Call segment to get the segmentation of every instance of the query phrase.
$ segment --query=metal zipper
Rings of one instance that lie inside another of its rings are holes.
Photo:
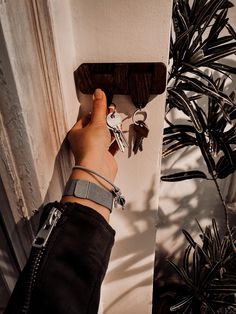
[[[53,207],[50,212],[48,218],[43,226],[38,233],[32,245],[35,248],[41,248],[45,247],[47,243],[49,238],[52,231],[56,225],[58,220],[60,219],[62,212],[58,209]]]
[[[50,212],[48,217],[46,221],[42,227],[39,231],[34,240],[32,245],[32,249],[30,259],[30,266],[29,273],[26,285],[26,289],[24,302],[21,313],[23,314],[27,314],[30,308],[31,302],[32,293],[36,282],[38,273],[43,257],[45,253],[47,244],[51,234],[61,216],[63,211],[53,207]]]

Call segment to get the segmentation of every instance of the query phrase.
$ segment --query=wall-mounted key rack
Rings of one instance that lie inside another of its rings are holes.
[[[112,102],[113,95],[117,94],[122,95],[130,95],[133,102],[137,108],[144,108],[148,102],[151,95],[157,95],[163,93],[166,87],[166,65],[160,62],[155,62],[151,63],[87,63],[81,64],[77,70],[74,73],[75,82],[78,96],[80,91],[85,94],[92,94],[97,87],[103,89],[107,96],[108,103]]]

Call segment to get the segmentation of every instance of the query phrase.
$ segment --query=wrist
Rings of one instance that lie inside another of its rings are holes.
[[[93,174],[80,169],[73,169],[71,173],[70,179],[84,180],[87,181],[94,183],[105,189],[109,190],[110,191],[112,190],[112,186],[108,183],[99,177]],[[99,173],[102,173],[102,171],[99,172],[100,169],[98,168],[94,168],[82,165],[80,166],[82,166],[95,171]],[[105,173],[104,176],[106,176]]]
[[[116,186],[106,177],[102,174],[97,172],[93,169],[90,169],[80,165],[73,166],[72,174],[65,188],[64,195],[61,202],[69,202],[77,198],[76,202],[81,203],[81,198],[87,202],[87,200],[95,202],[95,204],[101,205],[107,209],[111,212],[114,203],[116,208],[117,204],[120,204],[124,210],[125,199],[120,190],[121,189]],[[102,187],[92,181],[94,180],[98,181]],[[110,186],[110,190],[107,186],[106,185]],[[92,207],[98,210],[93,205]],[[104,186],[106,189],[105,191]],[[106,213],[107,216],[107,210]]]
[[[63,196],[61,200],[62,203],[70,202],[71,203],[78,203],[85,206],[89,207],[93,209],[102,215],[105,219],[105,220],[109,222],[110,211],[105,207],[91,200],[73,196],[74,195],[69,195],[71,196]],[[111,186],[106,185],[93,175],[79,169],[73,169],[69,179],[82,180],[94,183],[99,186],[103,188],[111,190]]]
[[[101,156],[93,158],[89,157],[83,159],[78,162],[75,163],[75,165],[78,165],[94,171],[105,177],[113,183],[114,183],[117,172],[117,165],[115,161],[112,156],[112,163],[107,157],[107,156]],[[106,183],[98,177],[93,175],[91,176],[103,184],[104,183]],[[92,175],[88,173],[87,172],[90,176]],[[73,169],[76,170],[78,169]]]
[[[73,203],[78,203],[85,206],[89,207],[93,209],[102,215],[105,219],[105,220],[109,222],[110,212],[107,208],[103,206],[98,204],[95,202],[88,199],[84,199],[72,196],[63,196],[61,200],[62,203],[70,202]],[[108,183],[97,176],[86,171],[84,171],[80,169],[73,169],[70,176],[70,179],[83,180],[88,181],[108,190],[108,191],[112,191],[112,186]],[[80,165],[87,168],[91,169],[99,173],[100,173],[101,171],[102,175],[107,176],[106,175],[97,164],[94,167],[94,163],[90,163],[86,158],[86,163],[80,162]]]

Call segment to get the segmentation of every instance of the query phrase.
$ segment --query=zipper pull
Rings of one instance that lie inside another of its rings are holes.
[[[56,225],[61,216],[61,211],[54,207],[53,207],[50,212],[48,217],[45,223],[36,236],[36,237],[33,242],[32,246],[36,248],[41,248],[45,247],[52,231]]]

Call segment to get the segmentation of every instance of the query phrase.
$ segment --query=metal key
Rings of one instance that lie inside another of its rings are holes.
[[[125,147],[128,147],[128,143],[121,129],[122,121],[121,115],[115,111],[113,112],[108,114],[107,117],[107,124],[108,128],[112,130],[114,134],[116,140],[120,150],[123,152],[125,151]]]
[[[145,122],[143,121],[137,121],[134,125],[134,130],[136,134],[133,150],[134,154],[135,154],[139,151],[137,150],[142,151],[143,149],[143,139],[148,137],[149,130]]]

